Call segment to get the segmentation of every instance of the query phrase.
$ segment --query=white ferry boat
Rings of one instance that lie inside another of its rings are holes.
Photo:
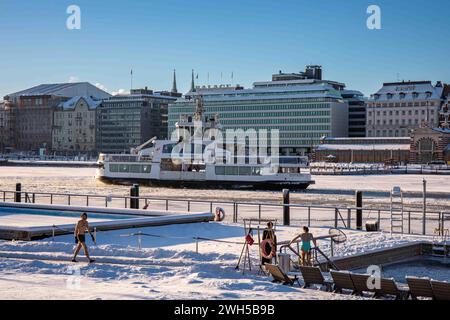
[[[266,156],[262,162],[261,157],[247,155],[239,156],[233,155],[225,143],[218,143],[213,133],[222,132],[222,128],[217,115],[209,119],[203,117],[203,104],[200,96],[197,100],[197,109],[194,116],[185,116],[176,124],[177,140],[159,140],[155,137],[143,144],[131,150],[130,154],[100,154],[98,162],[97,178],[101,180],[116,183],[140,183],[158,186],[211,188],[243,188],[276,189],[288,188],[293,189],[305,189],[314,182],[311,177],[307,158],[298,156]],[[185,140],[186,132],[193,136],[200,133],[201,140]]]

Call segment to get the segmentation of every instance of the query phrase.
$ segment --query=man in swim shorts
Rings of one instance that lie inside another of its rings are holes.
[[[289,244],[290,245],[297,241],[300,237],[301,239],[301,264],[304,266],[312,266],[311,255],[311,251],[312,247],[311,245],[311,241],[313,242],[314,246],[317,246],[316,240],[314,238],[313,234],[309,232],[309,228],[305,226],[303,228],[303,233],[302,233],[293,239]]]
[[[74,232],[75,240],[77,246],[75,250],[72,262],[77,262],[76,258],[82,247],[84,251],[84,252],[90,263],[94,262],[95,260],[90,258],[87,247],[85,241],[85,234],[87,231],[90,235],[93,241],[95,242],[95,238],[94,237],[89,229],[89,227],[87,219],[87,215],[88,214],[84,213],[81,216],[81,220],[79,220],[75,229],[75,234]]]

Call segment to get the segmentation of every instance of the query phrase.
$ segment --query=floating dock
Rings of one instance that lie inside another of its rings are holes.
[[[83,207],[52,205],[44,205],[17,203],[0,203],[0,216],[0,239],[7,240],[21,240],[28,241],[46,238],[58,235],[70,234],[74,232],[74,229],[81,213],[85,212],[89,215],[101,215],[102,219],[93,219],[89,224],[91,229],[95,229],[98,231],[105,231],[177,224],[209,222],[214,220],[215,215],[210,212],[191,213],[172,211],[161,211],[126,209],[103,208],[95,207]],[[23,220],[14,218],[19,217],[23,214],[30,214],[37,218],[42,218],[39,222],[32,225],[29,223],[24,224]],[[62,216],[66,219],[61,223],[61,215],[66,213],[70,216]],[[67,220],[73,220],[73,222],[67,223]],[[48,214],[54,211],[55,215]],[[45,215],[39,213],[45,211]],[[117,216],[122,217],[117,220]],[[5,210],[9,212],[4,214]]]

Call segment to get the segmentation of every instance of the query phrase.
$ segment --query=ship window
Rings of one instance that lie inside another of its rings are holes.
[[[225,166],[225,174],[228,175],[238,175],[238,167],[231,166],[227,166],[226,168]]]
[[[129,165],[129,172],[134,173],[141,173],[142,171],[142,166],[140,165]]]
[[[116,164],[110,164],[109,167],[110,172],[119,172],[119,166]]]
[[[251,175],[252,173],[251,167],[239,167],[239,175]]]
[[[145,173],[150,173],[151,170],[151,166],[145,165],[143,166],[142,167],[142,172]]]
[[[120,165],[120,167],[119,171],[122,172],[129,172],[129,165]]]
[[[252,167],[252,175],[261,175],[261,168],[259,167]]]
[[[225,167],[221,166],[216,166],[215,169],[215,174],[218,175],[224,175],[225,173]]]

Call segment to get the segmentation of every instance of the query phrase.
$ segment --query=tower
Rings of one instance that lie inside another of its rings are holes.
[[[194,71],[192,68],[192,74],[191,85],[190,92],[194,92],[197,90],[195,90],[194,75]]]
[[[176,71],[174,68],[173,75],[173,83],[171,92],[174,93],[178,93],[177,89],[176,76]]]

